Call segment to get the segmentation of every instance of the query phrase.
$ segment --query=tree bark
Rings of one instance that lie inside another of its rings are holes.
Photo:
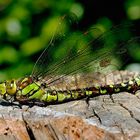
[[[96,97],[89,100],[89,104],[84,100],[74,101],[62,104],[56,105],[51,105],[46,107],[42,107],[34,106],[31,109],[24,105],[22,109],[13,106],[0,106],[0,139],[5,140],[62,140],[80,140],[82,139],[91,140],[136,140],[140,139],[140,92],[137,92],[137,95],[133,95],[129,93],[124,92],[120,92],[111,96],[107,95]]]

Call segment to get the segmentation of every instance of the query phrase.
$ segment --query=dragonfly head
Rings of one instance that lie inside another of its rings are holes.
[[[16,93],[17,89],[16,81],[14,80],[9,80],[5,82],[6,93],[10,95],[14,95]],[[3,91],[3,93],[4,93],[4,92]]]

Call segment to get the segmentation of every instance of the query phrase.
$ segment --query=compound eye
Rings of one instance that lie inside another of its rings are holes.
[[[13,80],[9,81],[8,81],[4,84],[6,84],[6,88],[9,88],[10,89],[14,87],[15,85],[15,81]]]
[[[13,80],[9,81],[8,81],[4,84],[6,84],[6,90],[9,95],[12,95],[16,93],[17,85],[16,87],[16,82]]]
[[[15,81],[13,79],[10,84],[11,89],[13,86],[14,88]]]

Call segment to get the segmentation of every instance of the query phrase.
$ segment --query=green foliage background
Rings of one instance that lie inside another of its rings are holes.
[[[13,0],[0,0],[0,80],[22,77],[26,75],[31,73],[34,64],[37,59],[43,50],[49,42],[58,24],[58,19],[66,13],[71,12],[75,13],[77,15],[79,24],[79,28],[83,30],[83,28],[88,28],[94,25],[100,25],[100,27],[104,27],[105,29],[109,29],[112,25],[125,23],[130,22],[135,24],[137,29],[136,36],[140,32],[138,27],[140,18],[140,0],[126,0],[125,2],[121,2],[117,5],[111,1],[105,4],[104,1],[97,1],[95,0],[86,2],[86,0],[81,1],[69,0],[68,1],[64,0]],[[130,56],[132,55],[131,53],[135,54],[133,59],[140,61],[140,46],[138,46],[136,50],[131,50]],[[115,13],[112,7],[116,5],[116,9],[119,8],[119,10]],[[59,51],[54,53],[61,56],[62,50],[58,50]]]

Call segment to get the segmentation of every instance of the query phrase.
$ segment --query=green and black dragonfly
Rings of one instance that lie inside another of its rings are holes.
[[[29,104],[44,105],[61,103],[69,101],[74,100],[101,95],[117,93],[123,91],[127,91],[134,94],[140,87],[140,77],[138,76],[127,81],[114,82],[109,84],[106,81],[106,76],[108,75],[117,69],[120,69],[123,63],[126,63],[128,59],[128,54],[129,48],[139,44],[139,37],[129,38],[123,38],[123,34],[126,27],[122,28],[124,27],[117,26],[110,30],[103,33],[98,29],[94,27],[83,33],[79,31],[72,33],[68,34],[69,30],[65,26],[68,22],[73,23],[70,17],[64,16],[61,20],[56,32],[52,40],[48,46],[43,52],[38,59],[35,64],[31,75],[20,79],[14,80],[8,80],[0,83],[0,94],[1,98],[9,102],[13,102],[15,101],[21,104]],[[60,52],[58,57],[54,50],[58,50],[56,52]],[[120,71],[120,79],[122,79],[123,75]],[[116,35],[120,36],[120,38],[115,38]],[[63,52],[61,56],[61,52]]]

